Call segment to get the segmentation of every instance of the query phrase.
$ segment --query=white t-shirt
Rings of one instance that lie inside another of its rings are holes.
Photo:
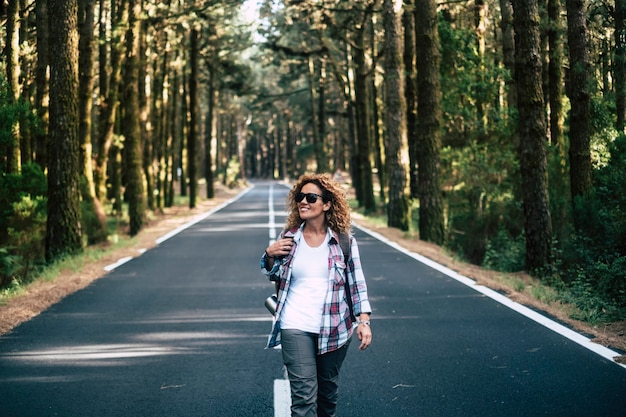
[[[322,323],[322,314],[328,288],[328,278],[329,272],[328,265],[329,249],[327,236],[319,247],[310,247],[302,236],[300,240],[292,266],[292,273],[289,291],[281,317],[281,329],[295,329],[318,334]]]

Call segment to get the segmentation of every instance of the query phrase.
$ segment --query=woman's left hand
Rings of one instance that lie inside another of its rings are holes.
[[[359,323],[356,331],[358,339],[362,342],[359,347],[360,350],[365,350],[371,343],[372,339],[372,335],[371,328],[369,324],[369,316],[366,318],[360,318],[360,323]]]

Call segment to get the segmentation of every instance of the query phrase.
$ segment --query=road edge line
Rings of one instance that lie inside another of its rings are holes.
[[[353,221],[353,226],[367,234],[407,255],[431,268],[436,270],[513,310],[549,329],[561,335],[587,349],[599,355],[622,368],[626,369],[626,364],[619,363],[613,359],[621,354],[609,348],[596,343],[587,337],[521,304],[516,302],[505,296],[489,288],[482,285],[478,285],[475,281],[456,272],[451,269],[415,252],[410,251],[399,244],[372,230]]]

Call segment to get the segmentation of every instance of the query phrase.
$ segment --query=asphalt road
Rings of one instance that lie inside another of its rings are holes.
[[[287,189],[276,183],[258,182],[254,188],[224,207],[160,243],[155,248],[109,272],[107,276],[67,298],[0,339],[0,417],[201,416],[278,416],[280,405],[275,405],[274,383],[285,377],[279,351],[263,349],[272,322],[262,303],[273,289],[259,271],[258,260],[272,235],[282,228]],[[343,417],[458,416],[568,416],[626,417],[626,368],[474,289],[361,230],[356,231],[373,309],[373,347],[361,353],[353,342],[341,375],[339,415]]]

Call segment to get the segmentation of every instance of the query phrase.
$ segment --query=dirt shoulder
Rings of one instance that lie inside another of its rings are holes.
[[[39,281],[28,286],[22,294],[12,298],[0,306],[0,335],[7,333],[15,327],[39,314],[68,295],[86,287],[95,280],[106,275],[105,266],[112,264],[123,258],[139,256],[144,250],[154,247],[158,238],[213,208],[236,196],[240,191],[217,186],[215,199],[202,199],[192,211],[186,207],[175,207],[166,209],[163,213],[155,215],[135,238],[123,248],[115,249],[105,246],[88,250],[102,250],[106,254],[95,261],[87,262],[74,270],[63,271],[54,281]],[[461,275],[472,279],[480,284],[502,293],[519,303],[544,312],[577,331],[587,335],[597,343],[626,353],[626,322],[611,323],[601,327],[593,327],[581,322],[571,319],[557,306],[548,305],[535,299],[528,294],[517,291],[501,282],[501,273],[485,270],[477,266],[460,262],[447,254],[438,246],[408,237],[400,230],[372,225],[360,216],[355,216],[355,222],[379,234],[412,252],[417,253],[445,266]],[[524,274],[515,274],[517,278],[532,285],[533,278]],[[626,354],[616,359],[622,363],[626,363]]]

